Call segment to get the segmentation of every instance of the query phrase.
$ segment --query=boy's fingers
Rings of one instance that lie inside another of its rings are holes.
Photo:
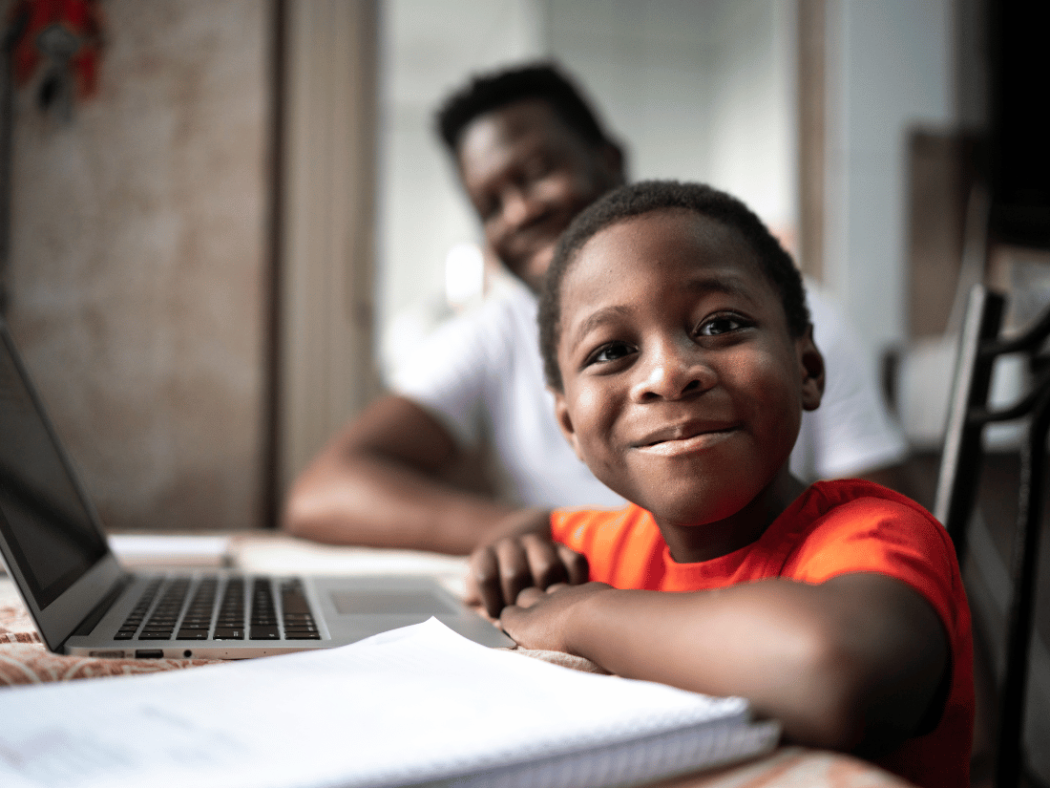
[[[534,587],[540,592],[554,584],[578,584],[588,581],[587,561],[583,556],[538,534],[525,534],[518,537],[506,538],[475,551],[471,558],[468,586],[468,600],[480,602],[490,617],[498,617],[504,607],[514,604],[523,590]]]
[[[502,597],[500,601],[500,610],[504,605],[513,604],[521,590],[533,584],[531,572],[526,552],[519,539],[505,539],[493,545],[498,562],[499,582],[502,593]]]
[[[527,608],[531,607],[538,600],[546,595],[546,591],[540,589],[534,586],[532,586],[522,590],[516,598],[515,603],[518,607]]]
[[[468,585],[468,600],[471,594],[476,597],[475,601],[481,603],[490,617],[498,617],[500,611],[504,606],[500,576],[499,562],[495,552],[492,547],[488,546],[477,550],[471,555]]]
[[[527,558],[531,575],[532,584],[543,590],[555,582],[564,582],[567,578],[566,569],[563,565],[560,555],[551,541],[538,535],[529,535],[522,538],[522,542]]]
[[[571,585],[579,585],[589,581],[589,566],[586,558],[583,554],[575,552],[570,548],[560,543],[556,545],[560,561],[565,570],[567,582]]]

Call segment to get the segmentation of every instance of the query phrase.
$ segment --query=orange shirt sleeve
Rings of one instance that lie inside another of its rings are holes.
[[[783,575],[806,582],[820,583],[838,575],[853,572],[877,572],[897,578],[911,586],[930,602],[951,632],[957,629],[960,600],[965,607],[965,595],[954,559],[954,549],[945,529],[925,512],[904,502],[884,498],[862,497],[840,504],[819,520],[785,565]]]

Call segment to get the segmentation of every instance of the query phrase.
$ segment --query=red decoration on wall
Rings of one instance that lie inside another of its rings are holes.
[[[22,30],[12,53],[16,84],[24,85],[30,82],[41,67],[45,69],[40,85],[39,100],[45,109],[57,100],[89,97],[96,91],[100,56],[103,42],[101,9],[98,0],[18,0],[11,12],[11,21]]]

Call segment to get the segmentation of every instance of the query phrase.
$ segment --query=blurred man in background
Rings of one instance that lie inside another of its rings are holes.
[[[513,286],[502,288],[479,308],[455,318],[419,342],[415,352],[400,361],[387,393],[341,430],[295,481],[287,503],[284,527],[293,534],[322,542],[421,549],[464,555],[521,519],[553,507],[618,507],[624,501],[595,479],[577,458],[555,424],[552,395],[546,390],[537,338],[536,299],[558,238],[576,215],[599,196],[626,181],[624,153],[574,86],[556,67],[539,63],[478,77],[448,99],[438,113],[439,133],[453,158],[462,185],[482,224],[486,243],[513,276]],[[901,489],[900,464],[907,454],[905,441],[887,414],[871,368],[846,322],[822,297],[809,292],[816,341],[826,359],[828,386],[821,409],[807,414],[790,465],[800,479],[861,476]],[[490,487],[451,480],[449,471],[475,456],[485,446]]]

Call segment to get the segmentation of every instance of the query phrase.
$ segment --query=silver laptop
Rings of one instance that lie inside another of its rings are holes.
[[[126,572],[111,550],[101,524],[44,409],[4,322],[0,319],[0,553],[47,646],[52,652],[98,657],[129,658],[244,658],[343,645],[386,630],[420,622],[434,616],[469,639],[490,646],[510,646],[512,641],[432,579],[419,576],[374,577],[266,576],[222,570],[173,574]]]

